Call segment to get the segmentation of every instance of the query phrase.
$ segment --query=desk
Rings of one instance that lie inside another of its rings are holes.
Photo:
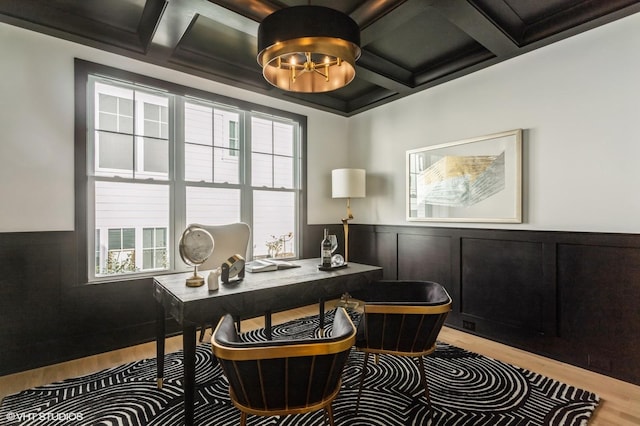
[[[353,292],[363,290],[368,283],[382,278],[382,268],[354,263],[350,263],[347,267],[327,272],[318,270],[319,259],[306,259],[292,262],[301,267],[269,272],[247,273],[243,281],[227,284],[221,284],[218,291],[209,292],[206,284],[200,287],[187,287],[184,282],[193,272],[154,277],[154,297],[157,303],[156,330],[158,387],[162,386],[164,367],[165,320],[168,314],[182,326],[184,358],[184,382],[185,424],[191,426],[194,420],[196,326],[209,322],[213,319],[228,313],[238,318],[250,318],[274,311],[279,311],[319,302],[339,296],[346,291]],[[206,278],[208,271],[202,271],[201,275]]]

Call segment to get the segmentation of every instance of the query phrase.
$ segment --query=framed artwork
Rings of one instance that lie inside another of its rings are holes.
[[[518,129],[469,139],[411,150],[406,152],[407,170],[407,221],[458,222],[489,222],[522,223],[522,130]]]

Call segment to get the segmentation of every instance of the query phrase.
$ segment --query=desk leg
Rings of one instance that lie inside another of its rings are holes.
[[[165,342],[165,309],[161,302],[157,302],[156,307],[156,342],[157,352],[156,356],[157,364],[157,385],[160,390],[163,386]]]
[[[196,344],[195,325],[183,325],[184,376],[184,401],[185,423],[186,426],[192,426],[194,422],[195,382],[195,358]]]
[[[270,311],[265,311],[264,317],[265,325],[265,332],[267,340],[272,340],[272,312]]]
[[[320,298],[319,301],[319,328],[320,336],[324,336],[325,316],[324,318],[325,310],[325,302],[324,298]]]

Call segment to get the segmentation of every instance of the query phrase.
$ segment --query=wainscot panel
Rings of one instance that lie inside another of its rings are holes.
[[[351,225],[350,255],[353,261],[373,264],[385,267],[385,277],[432,280],[444,284],[454,300],[453,309],[447,320],[448,326],[460,329],[519,348],[601,373],[636,384],[640,384],[640,310],[640,234],[624,234],[505,230],[416,226]]]
[[[79,285],[75,275],[77,258],[74,232],[32,232],[28,233],[0,233],[0,311],[3,317],[0,327],[0,376],[124,347],[152,340],[154,336],[155,308],[150,279]],[[169,321],[167,330],[177,332],[178,328],[174,321]]]

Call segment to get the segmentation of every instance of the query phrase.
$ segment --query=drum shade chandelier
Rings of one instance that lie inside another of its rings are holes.
[[[273,85],[287,91],[306,93],[318,93],[336,90],[349,84],[355,78],[355,61],[360,57],[360,32],[357,23],[347,15],[329,7],[307,5],[283,8],[266,17],[258,27],[258,62],[263,69],[263,74],[266,80]]]

